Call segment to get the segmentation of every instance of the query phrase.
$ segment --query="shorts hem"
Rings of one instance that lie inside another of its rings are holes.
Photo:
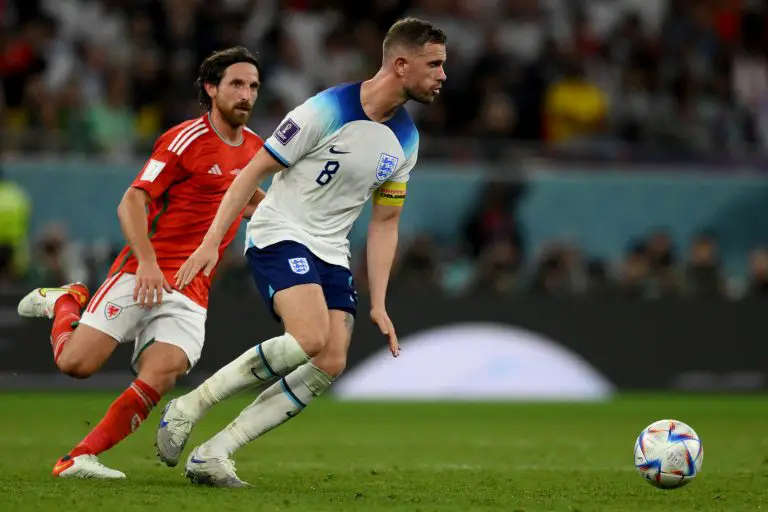
[[[81,325],[86,325],[107,335],[111,337],[119,344],[123,344],[128,342],[124,337],[120,335],[115,331],[108,329],[101,325],[97,325],[88,321],[87,317],[83,316],[78,322],[78,326]]]
[[[199,354],[196,361],[192,362],[190,351],[182,345],[171,341],[154,338],[142,346],[138,353],[130,364],[130,369],[134,376],[138,376],[138,369],[137,365],[142,354],[147,348],[157,343],[164,343],[178,348],[183,351],[187,359],[187,370],[184,374],[188,374],[199,361],[200,357]]]
[[[355,319],[357,316],[357,308],[356,308],[341,306],[336,307],[336,306],[330,307],[332,306],[328,306],[328,310],[331,311],[335,310],[340,311],[342,311],[351,314]]]

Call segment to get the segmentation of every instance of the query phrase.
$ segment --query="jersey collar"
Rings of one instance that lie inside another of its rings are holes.
[[[238,147],[243,144],[245,136],[244,135],[244,130],[241,134],[241,138],[238,143],[233,143],[227,140],[220,134],[215,126],[212,121],[210,111],[205,114],[207,122],[211,127],[214,133],[219,137],[221,141],[230,146],[234,147]]]

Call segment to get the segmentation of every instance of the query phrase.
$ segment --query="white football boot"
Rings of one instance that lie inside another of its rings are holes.
[[[217,456],[207,457],[199,454],[199,446],[192,451],[187,461],[185,471],[185,476],[194,484],[216,487],[237,488],[252,487],[252,485],[243,481],[237,476],[234,461],[226,457]]]
[[[56,288],[36,288],[23,297],[18,305],[17,311],[20,316],[30,318],[53,318],[56,301],[63,296],[68,294],[74,297],[82,307],[86,305],[89,299],[89,292],[86,286],[81,283],[75,283]]]
[[[182,452],[189,437],[194,424],[182,414],[176,406],[176,399],[169,402],[164,409],[161,416],[160,422],[156,430],[155,445],[159,458],[167,465],[174,468],[178,463]]]
[[[119,471],[109,468],[101,463],[96,455],[85,454],[74,457],[65,456],[56,463],[53,470],[53,476],[61,478],[105,479],[122,479],[127,478],[125,474]]]

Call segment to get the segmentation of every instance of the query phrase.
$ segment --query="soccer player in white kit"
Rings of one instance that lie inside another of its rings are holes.
[[[181,290],[200,271],[207,273],[216,263],[222,235],[265,177],[275,174],[271,187],[248,224],[246,255],[259,290],[285,328],[284,334],[257,345],[223,368],[190,393],[168,403],[155,436],[159,457],[170,466],[176,465],[194,424],[216,403],[243,390],[261,386],[259,397],[220,433],[193,450],[187,461],[185,475],[195,483],[231,487],[248,485],[237,477],[231,455],[239,448],[296,415],[328,387],[344,369],[358,299],[349,268],[349,244],[347,236],[368,199],[374,198],[367,245],[372,320],[388,338],[393,357],[400,353],[395,331],[386,311],[385,295],[398,238],[398,223],[410,174],[417,160],[418,132],[403,105],[409,100],[432,103],[445,80],[446,40],[443,32],[427,22],[408,17],[392,25],[384,41],[382,67],[375,76],[365,82],[341,85],[321,92],[290,112],[267,142],[231,185],[203,242],[177,273],[177,285]]]

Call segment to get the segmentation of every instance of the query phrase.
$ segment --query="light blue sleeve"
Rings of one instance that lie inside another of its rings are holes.
[[[412,135],[408,140],[404,146],[403,149],[406,159],[398,168],[388,181],[404,183],[409,181],[411,173],[416,164],[418,159],[419,141],[418,131],[414,130]]]

